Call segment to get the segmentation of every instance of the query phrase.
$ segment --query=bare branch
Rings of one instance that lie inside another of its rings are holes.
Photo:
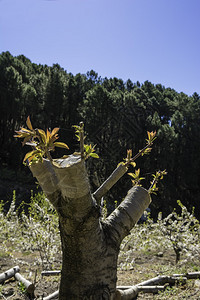
[[[137,296],[139,291],[138,287],[136,286],[132,286],[131,288],[124,290],[118,290],[117,288],[115,295],[115,299],[118,300],[131,300]]]
[[[162,275],[161,277],[160,275],[158,276],[145,281],[138,284],[137,286],[150,286],[154,285],[163,284],[167,283],[174,284],[179,281],[184,281],[184,282],[188,279],[185,276],[185,274],[183,277],[180,275],[184,275],[182,274],[178,275],[180,276],[175,275],[169,276]]]
[[[107,179],[93,194],[94,197],[98,203],[99,204],[101,199],[113,186],[127,171],[128,169],[126,165],[122,164],[120,164]]]
[[[49,300],[57,298],[59,294],[59,291],[55,291],[55,292],[43,298],[43,300]]]
[[[0,283],[1,283],[8,279],[12,277],[18,272],[19,272],[20,269],[19,266],[16,266],[0,274]]]
[[[43,276],[51,276],[60,275],[61,273],[61,271],[59,270],[53,270],[55,271],[49,270],[51,271],[42,271],[41,274]]]
[[[23,283],[26,288],[26,291],[31,294],[33,294],[35,288],[34,284],[24,278],[20,273],[17,273],[14,275],[16,279],[22,283]]]

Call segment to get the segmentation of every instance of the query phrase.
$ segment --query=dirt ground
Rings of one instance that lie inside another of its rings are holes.
[[[20,287],[18,282],[13,278],[0,285],[0,299],[10,299],[15,300],[26,299],[42,299],[48,295],[58,290],[60,277],[59,275],[55,276],[42,276],[41,273],[42,269],[38,264],[36,259],[37,253],[33,254],[29,253],[17,253],[17,252],[10,255],[1,253],[0,260],[0,273],[1,273],[15,266],[20,266],[20,274],[33,283],[35,283],[35,291],[33,296],[27,295],[22,286]],[[125,285],[127,286],[137,284],[148,279],[161,275],[171,274],[183,272],[191,272],[196,270],[195,268],[200,267],[200,266],[195,266],[191,264],[188,266],[181,265],[179,266],[174,264],[175,258],[173,253],[167,252],[160,256],[150,253],[146,255],[139,253],[134,253],[134,263],[129,267],[124,268],[120,267],[120,263],[126,258],[122,256],[119,261],[118,278],[117,286]],[[200,279],[194,280],[187,280],[186,284],[179,285],[171,287],[167,287],[165,291],[157,294],[149,294],[139,293],[136,299],[191,299],[195,300],[200,299]],[[59,270],[62,262],[58,259],[54,267],[55,270]]]

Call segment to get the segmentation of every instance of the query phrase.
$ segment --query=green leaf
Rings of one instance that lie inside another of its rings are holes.
[[[98,154],[95,153],[91,153],[88,155],[94,158],[99,158]]]
[[[31,134],[30,133],[20,132],[22,131],[17,131],[15,132],[19,135],[14,135],[14,137],[20,138],[24,138],[28,137],[31,138]]]
[[[37,155],[35,154],[41,153],[41,150],[35,150],[28,152],[25,156],[23,161],[25,161],[31,157]]]
[[[51,134],[47,128],[46,133],[46,144],[48,145],[50,140]]]
[[[91,151],[92,150],[91,145],[84,145],[85,152],[87,153]]]
[[[45,130],[39,129],[38,130],[38,131],[42,140],[45,145],[46,143],[46,135],[44,131]]]
[[[130,165],[132,165],[134,168],[136,165],[136,163],[135,162],[131,162]]]
[[[27,137],[25,137],[22,143],[23,146],[29,142],[31,138],[29,134]],[[32,144],[31,146],[33,146]],[[35,145],[34,144],[34,146],[35,146]]]
[[[53,136],[59,131],[59,127],[58,129],[57,127],[53,129],[51,133],[51,136]]]
[[[56,142],[55,141],[54,146],[62,148],[69,149],[69,147],[64,143],[60,142]]]
[[[133,173],[129,173],[127,174],[135,179],[137,176],[137,175]]]
[[[23,132],[25,132],[31,134],[32,132],[32,131],[25,128],[21,127],[20,131]]]
[[[26,121],[27,127],[31,130],[33,130],[32,123],[31,125],[30,117],[28,116]]]
[[[119,167],[121,165],[125,165],[125,163],[123,162],[119,162],[121,163],[118,163],[117,167]]]
[[[77,141],[80,141],[80,136],[77,134],[75,134],[75,135],[77,139]]]

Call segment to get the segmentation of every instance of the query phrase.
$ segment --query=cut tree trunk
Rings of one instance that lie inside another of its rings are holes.
[[[117,299],[116,287],[117,275],[117,261],[121,243],[124,237],[127,235],[149,205],[151,201],[149,194],[146,190],[139,186],[131,188],[123,201],[105,221],[102,221],[100,214],[99,199],[95,199],[95,194],[91,195],[90,188],[84,161],[79,155],[71,155],[67,158],[54,160],[53,163],[47,160],[42,163],[32,164],[31,169],[32,173],[37,179],[48,199],[52,202],[58,213],[62,248],[62,264],[61,279],[59,293],[59,300],[75,300],[79,299],[90,300],[103,300]],[[112,186],[119,179],[118,176],[111,185]],[[103,195],[104,187],[98,194]],[[112,181],[111,177],[108,181]]]

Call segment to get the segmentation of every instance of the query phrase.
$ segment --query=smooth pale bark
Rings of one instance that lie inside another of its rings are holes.
[[[168,285],[163,285],[165,286],[136,286],[138,287],[138,291],[140,292],[147,293],[158,293],[160,291],[164,291]]]
[[[60,275],[61,271],[59,270],[55,271],[57,270],[53,271],[42,271],[41,274],[43,276],[51,276]]]
[[[132,286],[131,288],[124,290],[117,290],[115,296],[115,300],[131,300],[137,296],[139,291],[138,287],[136,286]]]
[[[105,194],[106,194],[119,179],[127,172],[128,168],[126,165],[122,164],[120,164],[107,179],[93,194],[93,195],[99,204],[101,199]]]
[[[32,164],[31,167],[32,174],[36,177],[47,197],[52,203],[58,212],[62,249],[63,260],[59,293],[59,300],[75,300],[79,299],[90,300],[110,300],[116,298],[117,264],[118,255],[122,239],[126,236],[137,221],[141,216],[144,210],[149,206],[151,199],[147,191],[140,187],[132,188],[125,199],[115,211],[104,221],[101,220],[100,212],[100,208],[95,198],[91,193],[84,161],[77,155],[72,155],[67,158],[54,160],[53,163],[47,160],[42,163]],[[119,171],[120,176],[114,177],[114,182],[110,177],[109,182],[115,183],[117,179],[121,177],[121,171]],[[106,192],[108,187],[106,184]]]
[[[174,284],[179,281],[181,281],[186,282],[187,278],[188,277],[175,276],[171,275],[173,276],[169,276],[161,275],[163,276],[158,276],[154,278],[152,278],[143,282],[140,283],[136,286],[150,286],[155,285],[162,284],[162,285],[166,283]]]
[[[7,270],[4,272],[0,274],[0,283],[1,283],[7,280],[8,279],[12,278],[17,272],[19,272],[20,269],[19,266],[16,266],[12,268],[8,270]]]
[[[23,283],[26,288],[26,291],[31,294],[35,293],[34,292],[35,287],[34,284],[24,278],[20,273],[17,273],[14,275],[16,279],[22,283]]]
[[[116,293],[115,300],[130,300],[135,299],[135,298],[140,292],[147,293],[157,293],[160,291],[164,291],[166,288],[166,286],[140,286],[136,285],[136,286],[129,287],[128,289],[124,289],[120,290],[121,289],[117,289]]]
[[[59,291],[55,291],[55,292],[43,298],[43,300],[48,300],[55,299],[56,297],[56,300],[59,294]]]
[[[196,272],[190,272],[183,274],[173,274],[172,277],[186,277],[188,279],[196,279],[200,278],[200,272],[198,271]]]
[[[157,293],[159,291],[163,291],[166,287],[168,285],[162,285],[164,286],[159,285],[155,286],[146,286],[136,285],[134,286],[117,286],[117,290],[129,290],[133,288],[133,287],[137,287],[138,289],[138,294],[139,292],[148,293]]]
[[[116,244],[119,246],[124,238],[124,237],[128,235],[130,231],[137,222],[143,213],[145,209],[150,205],[151,199],[147,191],[143,187],[137,186],[130,189],[125,199],[121,203],[107,218],[105,222],[108,227],[110,228],[112,239],[115,239]]]

